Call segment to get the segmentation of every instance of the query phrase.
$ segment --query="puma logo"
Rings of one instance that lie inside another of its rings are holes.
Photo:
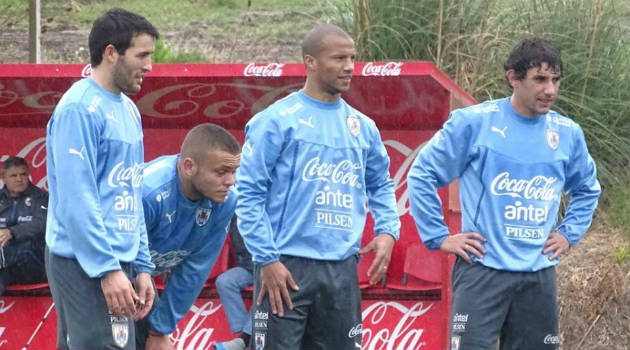
[[[84,146],[79,150],[77,150],[73,148],[69,148],[68,152],[69,154],[73,154],[78,156],[82,159],[80,160],[84,160],[84,158],[83,151],[85,150],[85,146]]]
[[[299,123],[310,127],[310,128],[314,128],[314,125],[312,123],[312,116],[310,116],[308,120],[305,120],[301,118],[299,119]]]
[[[491,131],[495,132],[499,134],[504,138],[506,138],[505,131],[507,130],[507,126],[506,126],[502,129],[498,129],[497,127],[493,126],[491,127]]]
[[[177,212],[176,211],[175,209],[173,212],[169,214],[168,211],[165,215],[167,218],[170,224],[171,222],[172,224],[172,219],[173,215]]]

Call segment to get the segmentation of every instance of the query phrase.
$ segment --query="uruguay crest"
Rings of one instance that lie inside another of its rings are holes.
[[[211,214],[211,208],[198,207],[197,211],[196,220],[197,225],[201,227],[205,225],[209,219]]]
[[[358,117],[354,115],[348,115],[347,118],[346,123],[347,121],[347,127],[349,131],[353,136],[358,137],[360,133],[360,123]]]
[[[265,343],[265,338],[266,334],[264,333],[255,332],[255,348],[256,350],[260,350],[264,349]]]
[[[555,130],[548,129],[546,133],[546,136],[547,142],[549,146],[552,150],[556,150],[558,148],[559,144],[559,135],[557,131]]]
[[[118,347],[123,348],[127,345],[129,337],[129,321],[127,317],[122,317],[110,316],[111,327],[112,329],[112,334],[114,342]]]

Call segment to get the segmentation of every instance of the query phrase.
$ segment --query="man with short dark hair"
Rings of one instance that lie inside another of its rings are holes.
[[[245,127],[246,142],[243,148],[243,158],[238,177],[239,201],[237,205],[238,227],[254,260],[254,292],[252,349],[351,349],[361,346],[361,296],[357,269],[358,253],[375,250],[375,258],[368,271],[373,284],[385,275],[394,243],[399,238],[400,222],[396,209],[393,180],[389,176],[389,158],[374,121],[345,102],[340,95],[349,89],[354,67],[355,48],[353,41],[347,33],[335,25],[320,25],[312,29],[305,37],[302,47],[307,76],[304,88],[276,102],[252,118]],[[375,239],[359,251],[368,205],[374,220]]]
[[[590,225],[600,192],[595,165],[588,152],[582,130],[577,123],[551,110],[564,72],[559,50],[549,41],[536,37],[519,43],[512,51],[505,66],[505,75],[512,90],[512,96],[453,111],[449,119],[420,152],[409,172],[408,183],[411,211],[424,244],[430,249],[458,255],[452,273],[453,293],[451,316],[451,349],[497,349],[497,343],[500,349],[556,349],[559,345],[557,312],[555,266],[560,257],[579,241]],[[462,212],[462,233],[450,235],[444,220],[437,189],[447,185],[457,177],[459,181]],[[561,222],[556,223],[563,192],[571,197]]]
[[[150,311],[154,296],[150,274],[154,267],[150,260],[142,204],[142,171],[144,156],[142,124],[138,109],[126,94],[139,92],[144,76],[152,70],[151,59],[158,33],[154,26],[143,17],[121,9],[113,9],[108,11],[94,22],[89,37],[92,72],[91,76],[74,83],[60,100],[47,127],[47,164],[50,201],[46,240],[47,246],[46,269],[58,317],[58,332],[57,347],[61,349],[135,349],[134,319],[142,318]]]
[[[228,131],[217,125],[207,123],[198,125],[189,131],[184,140],[179,155],[162,156],[148,163],[144,169],[143,192],[143,205],[152,261],[156,266],[154,275],[170,272],[167,277],[165,289],[148,317],[138,322],[138,349],[163,350],[174,349],[168,337],[176,328],[178,323],[186,314],[199,294],[223,246],[230,221],[234,213],[237,197],[236,192],[232,189],[235,173],[239,165],[241,151],[239,143]]]
[[[44,262],[45,232],[48,201],[48,193],[32,184],[29,179],[30,172],[28,165],[22,157],[9,157],[2,164],[2,179],[4,186],[0,192],[0,295],[2,295],[9,284],[17,284],[40,283],[46,281]]]

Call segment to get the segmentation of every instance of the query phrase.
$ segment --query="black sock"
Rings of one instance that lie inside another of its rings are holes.
[[[244,332],[243,331],[239,337],[245,341],[243,342],[247,345],[249,345],[250,337],[252,337],[248,334]]]

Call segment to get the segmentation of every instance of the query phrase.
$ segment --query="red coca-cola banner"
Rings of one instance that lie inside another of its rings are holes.
[[[443,347],[441,329],[434,323],[444,316],[444,309],[439,301],[415,300],[363,300],[362,305],[363,325],[350,331],[363,333],[361,349],[367,350],[394,349],[408,350],[427,349],[437,349]],[[0,349],[56,349],[56,338],[57,318],[51,297],[2,297],[0,301]],[[177,350],[210,350],[213,343],[232,339],[235,335],[231,334],[227,325],[227,319],[219,299],[215,298],[201,298],[196,301],[170,338]]]
[[[155,65],[153,71],[145,79],[141,91],[132,97],[139,106],[145,127],[167,128],[190,127],[202,122],[213,122],[232,129],[241,129],[249,118],[279,98],[302,87],[305,73],[303,65],[271,63],[262,65],[248,64],[211,65],[207,64],[165,65]],[[343,96],[348,102],[374,119],[380,129],[438,129],[451,108],[451,98],[459,98],[461,104],[469,104],[474,101],[460,89],[431,63],[423,62],[398,62],[380,63],[356,63],[351,90]],[[89,72],[89,68],[81,65],[0,65],[0,126],[44,127],[57,101],[73,82]]]

